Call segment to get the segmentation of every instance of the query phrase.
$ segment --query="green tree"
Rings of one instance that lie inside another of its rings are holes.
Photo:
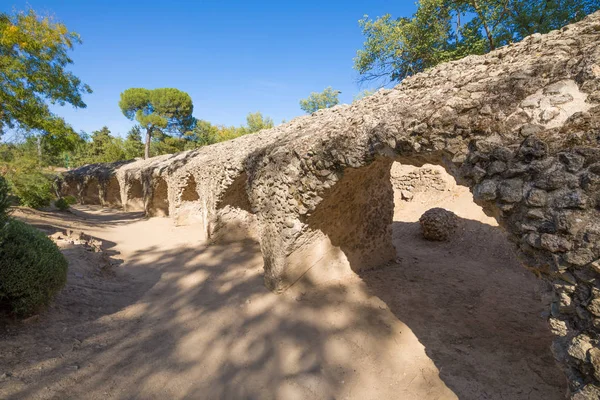
[[[331,87],[327,87],[322,93],[312,92],[308,98],[300,100],[300,108],[307,113],[310,114],[320,109],[329,108],[339,104],[339,100],[338,97],[341,92],[339,90],[335,90]]]
[[[91,137],[92,140],[89,146],[89,163],[106,163],[124,160],[126,157],[123,148],[122,140],[111,135],[111,131],[105,126],[97,131],[92,132]]]
[[[504,45],[521,40],[526,36],[536,32],[545,33],[581,19],[586,15],[600,8],[600,0],[420,0],[415,14],[411,17],[392,18],[389,14],[373,20],[366,16],[358,22],[365,37],[364,47],[358,51],[354,61],[354,68],[359,72],[361,81],[377,80],[386,83],[400,80],[446,61],[455,60],[470,54],[483,54]]]
[[[128,133],[126,138],[123,144],[123,148],[125,155],[126,159],[132,159],[142,157],[144,153],[144,145],[142,141],[141,129],[139,125],[135,125]]]
[[[79,35],[68,30],[65,25],[55,22],[52,18],[39,16],[32,10],[11,15],[0,12],[0,136],[8,129],[16,128],[35,134],[44,135],[47,142],[56,141],[58,144],[72,146],[75,133],[65,121],[50,111],[48,103],[63,105],[68,103],[77,108],[87,107],[82,99],[82,94],[91,93],[91,89],[65,68],[73,62],[67,53],[76,44],[81,42]]]
[[[219,141],[219,127],[216,126],[205,120],[197,120],[195,125],[192,131],[188,131],[185,136],[189,143],[188,149],[213,144]]]
[[[247,131],[247,133],[254,133],[264,129],[271,129],[274,125],[273,120],[269,117],[264,117],[261,112],[256,112],[254,113],[249,113],[246,118],[247,124],[245,128]]]
[[[130,88],[121,93],[119,105],[123,113],[128,119],[137,121],[146,131],[145,151],[144,156],[146,159],[150,157],[150,143],[153,135],[163,131],[177,131],[182,134],[192,128],[194,120],[192,116],[193,106],[191,97],[186,93],[173,88],[163,88],[151,90],[142,88]]]

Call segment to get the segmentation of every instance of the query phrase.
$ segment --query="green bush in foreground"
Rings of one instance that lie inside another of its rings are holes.
[[[65,211],[69,209],[70,205],[69,205],[68,201],[63,198],[60,198],[56,200],[54,204],[56,208],[57,208],[61,211]]]
[[[4,239],[0,243],[0,304],[2,308],[6,307],[12,312],[20,316],[30,315],[42,306],[47,305],[55,294],[63,287],[66,282],[68,264],[65,258],[56,245],[40,231],[22,222],[15,220],[11,220],[3,227]]]

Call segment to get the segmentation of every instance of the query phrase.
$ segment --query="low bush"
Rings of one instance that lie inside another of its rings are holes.
[[[54,204],[56,208],[57,208],[61,211],[65,211],[69,209],[70,206],[68,202],[65,198],[60,198],[56,200]]]
[[[64,285],[66,281],[68,262],[55,244],[40,231],[20,221],[10,219],[4,226],[4,239],[0,243],[0,305],[18,316],[26,316],[32,314],[42,306],[47,305],[53,297]]]
[[[10,178],[10,183],[14,193],[19,199],[22,205],[33,208],[40,208],[49,206],[54,196],[53,191],[52,180],[47,176],[40,172],[29,172],[25,173],[13,174]]]
[[[69,195],[67,196],[65,196],[64,199],[69,206],[77,203],[77,200],[75,196]]]
[[[4,224],[8,218],[8,214],[10,205],[10,199],[9,188],[7,183],[5,179],[0,175],[0,230],[4,225]]]

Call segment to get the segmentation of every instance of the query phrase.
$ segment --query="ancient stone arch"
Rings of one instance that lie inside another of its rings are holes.
[[[151,192],[148,197],[149,199],[146,208],[146,212],[148,216],[152,216],[165,217],[169,215],[168,187],[166,181],[161,177],[159,176],[152,180],[151,188]]]
[[[122,165],[107,165],[119,179],[125,204],[131,200],[127,192],[141,176],[162,177],[168,186],[170,215],[178,223],[202,223],[208,238],[226,224],[218,223],[226,213],[229,222],[237,216],[257,235],[263,254],[266,286],[280,293],[299,279],[319,279],[384,264],[395,256],[391,240],[393,193],[389,177],[391,163],[442,165],[458,182],[471,188],[475,199],[507,231],[524,266],[552,285],[555,295],[548,319],[556,339],[552,350],[567,374],[573,397],[598,398],[600,392],[600,13],[581,22],[544,35],[535,35],[486,55],[470,57],[442,65],[412,77],[390,90],[382,90],[358,102],[319,111],[275,128],[196,150]],[[71,172],[64,180],[86,180],[97,171],[89,168]],[[182,196],[191,175],[197,197]]]

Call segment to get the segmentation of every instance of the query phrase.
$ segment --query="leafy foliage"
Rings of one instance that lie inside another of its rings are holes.
[[[121,93],[119,105],[124,115],[131,120],[135,119],[146,131],[145,159],[150,157],[150,140],[155,133],[160,133],[164,130],[171,132],[176,131],[183,133],[192,128],[194,120],[192,116],[193,106],[191,97],[186,93],[173,88],[161,88],[152,90],[141,88],[131,88]]]
[[[73,32],[69,32],[65,25],[54,21],[49,17],[41,17],[31,10],[26,13],[21,12],[14,15],[0,13],[0,103],[3,107],[0,111],[0,135],[8,128],[19,128],[29,131],[38,131],[51,136],[55,140],[63,141],[74,133],[72,128],[61,118],[51,112],[47,103],[63,105],[68,103],[80,109],[86,106],[81,97],[83,93],[91,93],[91,89],[65,68],[72,62],[67,53],[77,43],[81,42],[79,35]]]
[[[254,113],[248,113],[246,120],[247,122],[246,133],[254,133],[264,129],[268,129],[273,128],[274,124],[272,119],[268,117],[264,117],[259,111]]]
[[[360,73],[362,82],[373,80],[387,82],[400,81],[409,76],[446,61],[455,60],[470,54],[482,54],[504,45],[521,40],[526,36],[536,32],[545,33],[581,19],[586,15],[600,8],[600,0],[421,0],[418,4],[418,9],[412,17],[393,18],[388,14],[374,20],[366,16],[358,22],[366,39],[363,49],[359,50],[354,61],[354,68]]]
[[[322,93],[312,92],[308,98],[300,100],[300,108],[307,113],[310,114],[320,109],[329,108],[339,104],[339,100],[338,98],[340,91],[332,89],[332,87],[327,87]]]
[[[9,188],[8,184],[4,178],[0,175],[0,241],[1,243],[3,229],[7,220],[8,220],[9,214],[10,201]]]
[[[138,158],[143,156],[144,150],[144,146],[141,140],[142,139],[140,126],[136,125],[129,131],[125,140],[123,143],[123,150],[126,160]]]
[[[48,304],[52,298],[65,284],[68,265],[67,261],[56,245],[40,231],[22,222],[11,219],[5,227],[5,240],[0,242],[0,303],[16,315],[25,316],[32,314],[42,306]]]
[[[68,202],[63,198],[60,198],[56,200],[54,204],[56,208],[60,210],[60,211],[64,211],[68,210],[70,206]]]
[[[3,169],[5,170],[4,177],[8,181],[11,191],[19,200],[22,205],[34,208],[41,208],[49,205],[54,197],[53,186],[54,175],[43,172],[39,165],[38,161],[33,155],[25,153],[26,154],[17,154],[17,157],[10,163],[4,164]]]

